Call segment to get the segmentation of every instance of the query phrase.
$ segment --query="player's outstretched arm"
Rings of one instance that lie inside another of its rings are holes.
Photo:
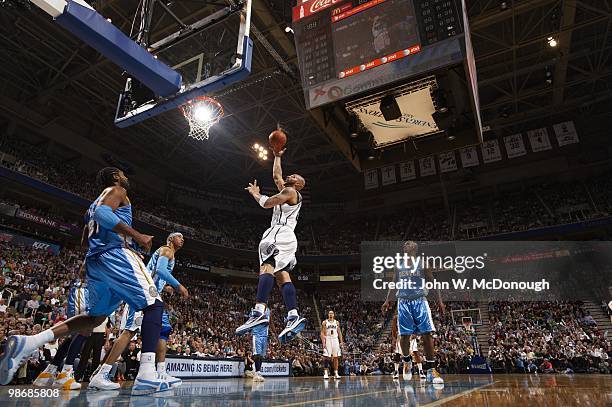
[[[286,202],[295,197],[297,193],[293,187],[286,187],[282,189],[279,193],[271,197],[269,197],[260,193],[260,189],[257,184],[257,180],[254,180],[254,182],[249,184],[249,186],[244,190],[247,190],[259,204],[262,208],[267,209],[272,208],[278,205],[281,205]]]
[[[284,180],[282,175],[281,158],[284,153],[287,149],[283,149],[278,152],[273,152],[275,157],[273,165],[273,179],[277,187],[279,192],[283,190],[285,186]]]
[[[93,215],[93,218],[96,223],[106,229],[132,237],[137,244],[147,252],[149,252],[151,248],[153,236],[142,234],[120,220],[113,212],[118,209],[122,202],[126,201],[127,197],[127,192],[123,187],[115,186],[106,190],[103,194]]]
[[[163,247],[160,251],[160,255],[156,265],[156,269],[155,272],[164,280],[177,291],[182,298],[188,298],[188,292],[186,288],[168,271],[168,262],[174,258],[172,251],[168,247]]]

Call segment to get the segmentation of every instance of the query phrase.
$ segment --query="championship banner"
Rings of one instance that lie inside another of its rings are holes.
[[[391,166],[386,166],[381,168],[382,181],[382,185],[384,186],[396,183],[396,177],[395,166],[393,165],[389,165]]]
[[[416,169],[414,163],[414,161],[410,161],[406,162],[403,162],[399,164],[400,172],[400,181],[406,181],[416,179]]]
[[[377,169],[370,169],[364,171],[365,188],[366,190],[378,188],[378,176]]]
[[[441,173],[449,172],[457,170],[457,164],[454,150],[449,152],[441,153],[438,157],[440,168]]]
[[[543,151],[552,149],[552,145],[551,145],[547,130],[546,128],[538,128],[540,129],[528,130],[527,133],[531,146],[532,151],[535,152]]]
[[[574,125],[573,121],[569,121],[565,122],[559,123],[553,126],[559,146],[562,146],[570,144],[578,143],[579,139]]]
[[[420,158],[419,160],[420,176],[422,177],[426,176],[435,175],[436,174],[436,170],[434,161],[433,156],[427,156],[429,157]]]
[[[170,375],[181,378],[204,378],[227,377],[242,377],[244,373],[244,362],[241,360],[231,360],[225,359],[219,360],[183,358],[173,357],[166,357],[166,370]]]
[[[489,140],[491,141],[484,142],[481,147],[482,151],[483,159],[484,163],[488,163],[502,160],[501,159],[501,153],[499,145],[497,140]]]
[[[459,149],[463,168],[466,168],[480,165],[476,147],[466,147]]]
[[[526,155],[526,150],[521,133],[504,137],[504,141],[507,155],[509,159],[510,159]]]

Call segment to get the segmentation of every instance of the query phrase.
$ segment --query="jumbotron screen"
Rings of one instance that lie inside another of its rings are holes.
[[[424,72],[431,64],[423,63],[423,58],[418,58],[418,64],[405,64],[399,71],[385,66],[416,57],[426,47],[462,33],[460,5],[454,0],[311,0],[297,5],[293,10],[293,26],[303,86],[305,90],[307,107],[312,108],[384,85],[407,76]],[[386,72],[382,77],[377,77],[376,71]]]

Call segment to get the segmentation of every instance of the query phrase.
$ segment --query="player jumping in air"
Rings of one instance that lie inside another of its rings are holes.
[[[418,335],[422,336],[425,352],[425,368],[427,372],[427,382],[435,384],[444,384],[443,380],[436,368],[433,338],[431,333],[436,331],[427,299],[427,289],[423,288],[424,278],[434,279],[430,270],[425,270],[419,265],[414,265],[409,262],[396,269],[396,281],[403,281],[405,288],[397,290],[398,307],[397,314],[397,326],[400,337],[400,348],[403,361],[411,366],[412,360],[410,346],[411,335]],[[408,256],[415,257],[417,252],[417,243],[408,240],[404,245],[404,251]],[[390,290],[387,295],[387,299],[383,306],[383,312],[387,312],[391,307]],[[444,312],[444,305],[441,299],[440,293],[436,291],[437,298],[441,311]],[[412,281],[413,288],[409,288],[408,281]]]
[[[166,379],[155,371],[155,352],[160,334],[163,305],[156,287],[144,264],[137,253],[131,247],[132,241],[146,251],[151,250],[152,236],[142,234],[131,227],[132,219],[132,207],[127,195],[129,184],[128,179],[121,170],[113,167],[107,167],[98,172],[98,180],[104,189],[98,198],[91,204],[85,217],[89,247],[86,259],[86,270],[89,292],[89,315],[78,315],[36,335],[30,336],[15,335],[9,338],[3,355],[0,361],[0,384],[5,385],[10,383],[16,371],[31,354],[39,347],[58,338],[82,331],[89,330],[99,325],[124,301],[137,310],[143,310],[142,335],[142,352],[139,372],[134,382],[133,393],[138,394],[167,390],[170,386]]]
[[[281,158],[285,151],[274,152],[273,179],[280,193],[270,197],[261,194],[256,180],[245,189],[249,192],[262,208],[267,209],[273,208],[271,226],[264,232],[259,247],[260,270],[256,301],[255,306],[246,322],[236,329],[236,335],[244,335],[258,325],[270,323],[265,313],[267,302],[274,285],[275,279],[281,291],[288,313],[286,326],[279,335],[280,342],[285,343],[305,328],[306,322],[305,318],[300,317],[297,310],[296,290],[291,280],[289,272],[296,266],[297,239],[294,232],[302,204],[302,198],[299,192],[305,185],[305,179],[296,173],[282,179]]]
[[[338,359],[341,354],[341,346],[343,342],[339,321],[336,321],[334,311],[328,311],[328,318],[322,322],[321,338],[325,360],[324,375],[324,380],[329,378],[328,372],[329,370],[330,358],[333,362],[334,376],[335,379],[340,379],[340,376],[338,372]]]
[[[114,343],[103,364],[92,376],[88,388],[98,390],[115,390],[119,388],[119,384],[111,381],[109,375],[113,365],[128,345],[131,339],[141,327],[143,317],[141,311],[136,311],[127,304],[124,308],[121,324],[122,333]],[[183,299],[188,297],[188,290],[173,277],[172,272],[174,268],[176,252],[181,249],[184,243],[184,239],[182,233],[174,232],[167,237],[166,245],[162,246],[155,251],[147,265],[147,269],[151,276],[159,292],[167,290],[166,283],[178,292]],[[172,331],[168,314],[164,309],[162,316],[162,326],[156,352],[156,361],[157,373],[164,375],[171,387],[179,387],[183,381],[166,373],[165,365],[166,343]]]

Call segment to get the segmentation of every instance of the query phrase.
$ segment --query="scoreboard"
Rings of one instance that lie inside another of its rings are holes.
[[[462,0],[307,0],[293,8],[293,26],[302,83],[304,89],[307,108],[312,108],[361,94],[446,66],[462,62],[466,54],[463,32]]]

